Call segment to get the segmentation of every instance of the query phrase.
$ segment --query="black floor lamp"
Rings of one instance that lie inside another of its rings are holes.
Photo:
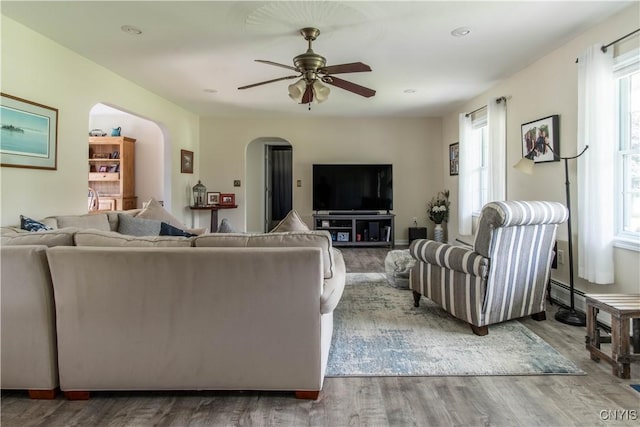
[[[571,212],[570,193],[570,185],[568,167],[568,160],[576,159],[583,155],[589,147],[588,144],[577,156],[563,157],[560,156],[552,150],[548,143],[544,143],[553,154],[556,159],[564,161],[565,173],[566,199],[566,204],[569,216],[567,221],[568,231],[569,282],[570,290],[570,308],[561,308],[556,312],[555,319],[563,323],[575,326],[586,326],[586,321],[585,314],[575,310],[574,291],[573,251],[572,240]],[[533,159],[536,153],[532,150],[513,167],[527,174],[532,174],[535,163]]]

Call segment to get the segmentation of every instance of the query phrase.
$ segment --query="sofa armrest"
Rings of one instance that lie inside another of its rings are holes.
[[[432,264],[449,269],[464,273],[482,277],[486,276],[490,260],[474,251],[458,246],[437,242],[425,239],[419,239],[412,242],[410,249],[410,254],[420,262]]]
[[[331,278],[325,278],[324,283],[323,292],[321,298],[321,302],[320,309],[322,314],[332,313],[335,308],[341,299],[344,290],[346,279],[346,266],[341,252],[337,248],[332,248],[335,267],[334,269],[334,273]]]

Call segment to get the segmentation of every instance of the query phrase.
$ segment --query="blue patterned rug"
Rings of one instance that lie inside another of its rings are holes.
[[[358,376],[483,376],[506,375],[583,374],[585,373],[518,321],[511,321],[489,327],[489,335],[482,337],[474,335],[467,324],[450,316],[438,306],[423,298],[418,308],[413,307],[413,299],[411,291],[392,288],[386,284],[385,274],[380,273],[349,273],[344,294],[334,313],[334,333],[326,376],[331,377]]]

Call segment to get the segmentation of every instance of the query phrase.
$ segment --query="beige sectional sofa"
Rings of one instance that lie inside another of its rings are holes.
[[[295,231],[260,234],[205,234],[193,237],[149,236],[132,237],[117,233],[117,223],[105,213],[105,218],[81,218],[74,225],[68,216],[65,225],[81,226],[36,233],[26,233],[6,228],[2,230],[2,388],[50,390],[58,386],[71,398],[87,398],[90,391],[107,390],[292,390],[298,397],[315,398],[322,387],[333,329],[333,311],[342,296],[346,274],[343,256],[332,247],[330,234],[320,231]],[[16,326],[24,314],[18,307],[26,298],[37,313],[36,325]],[[35,278],[24,275],[34,261],[14,262],[21,251],[32,252],[44,267],[30,272]],[[19,356],[25,352],[40,355],[39,363],[45,367],[32,378],[27,374],[36,363]],[[24,278],[32,283],[33,294],[24,296],[15,289]],[[91,228],[87,222],[101,221],[101,228]],[[30,330],[42,330],[37,337]],[[5,270],[5,260],[13,269]],[[5,342],[5,335],[15,340]]]

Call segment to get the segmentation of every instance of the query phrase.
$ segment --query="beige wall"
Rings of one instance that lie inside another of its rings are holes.
[[[555,114],[560,115],[560,152],[566,156],[575,155],[577,151],[577,74],[576,57],[592,44],[606,44],[639,27],[640,5],[636,3],[628,9],[586,32],[557,50],[550,53],[485,93],[469,101],[458,110],[443,117],[443,149],[458,139],[458,113],[467,112],[486,104],[489,97],[508,96],[507,113],[507,200],[550,200],[565,203],[564,162],[556,162],[537,165],[533,175],[524,175],[511,167],[522,157],[520,137],[520,124]],[[615,248],[616,284],[612,286],[591,285],[581,280],[576,280],[576,288],[588,292],[638,292],[640,273],[640,253],[628,250]],[[444,174],[445,186],[452,189],[453,213],[450,224],[450,237],[457,234],[457,178]],[[579,217],[577,210],[576,161],[569,162],[572,199],[573,230],[575,240]],[[567,227],[559,227],[559,249],[567,250]],[[560,281],[568,283],[568,267],[565,263],[553,276]],[[577,269],[577,243],[574,239],[574,269]],[[625,44],[638,44],[638,37]],[[447,153],[442,152],[443,162]]]
[[[207,118],[201,120],[201,179],[210,191],[235,192],[239,208],[234,211],[226,211],[220,214],[230,219],[234,225],[245,229],[250,212],[259,207],[246,197],[247,179],[253,173],[247,170],[246,152],[248,144],[259,138],[282,138],[293,146],[293,181],[302,180],[302,187],[294,186],[293,205],[307,223],[312,225],[312,163],[392,163],[394,167],[394,212],[396,216],[396,243],[408,242],[407,228],[412,224],[412,217],[417,217],[420,225],[427,225],[426,202],[442,188],[442,179],[445,164],[437,159],[442,158],[440,119],[379,118],[361,119],[322,118],[312,119],[223,119]],[[240,188],[233,188],[233,179],[242,179],[245,184]],[[204,214],[200,219],[203,225],[207,219]],[[282,102],[290,102],[284,93]]]
[[[188,218],[187,189],[194,184],[192,175],[180,174],[179,155],[181,147],[198,152],[199,136],[198,117],[156,95],[149,92],[6,17],[1,16],[2,59],[1,64],[2,92],[59,109],[58,136],[58,165],[55,171],[38,170],[4,167],[0,169],[1,187],[1,225],[18,224],[20,213],[36,219],[55,214],[77,214],[87,211],[87,165],[89,113],[94,104],[102,102],[153,120],[159,124],[167,142],[171,167],[167,182],[171,182],[167,206],[179,217]]]

